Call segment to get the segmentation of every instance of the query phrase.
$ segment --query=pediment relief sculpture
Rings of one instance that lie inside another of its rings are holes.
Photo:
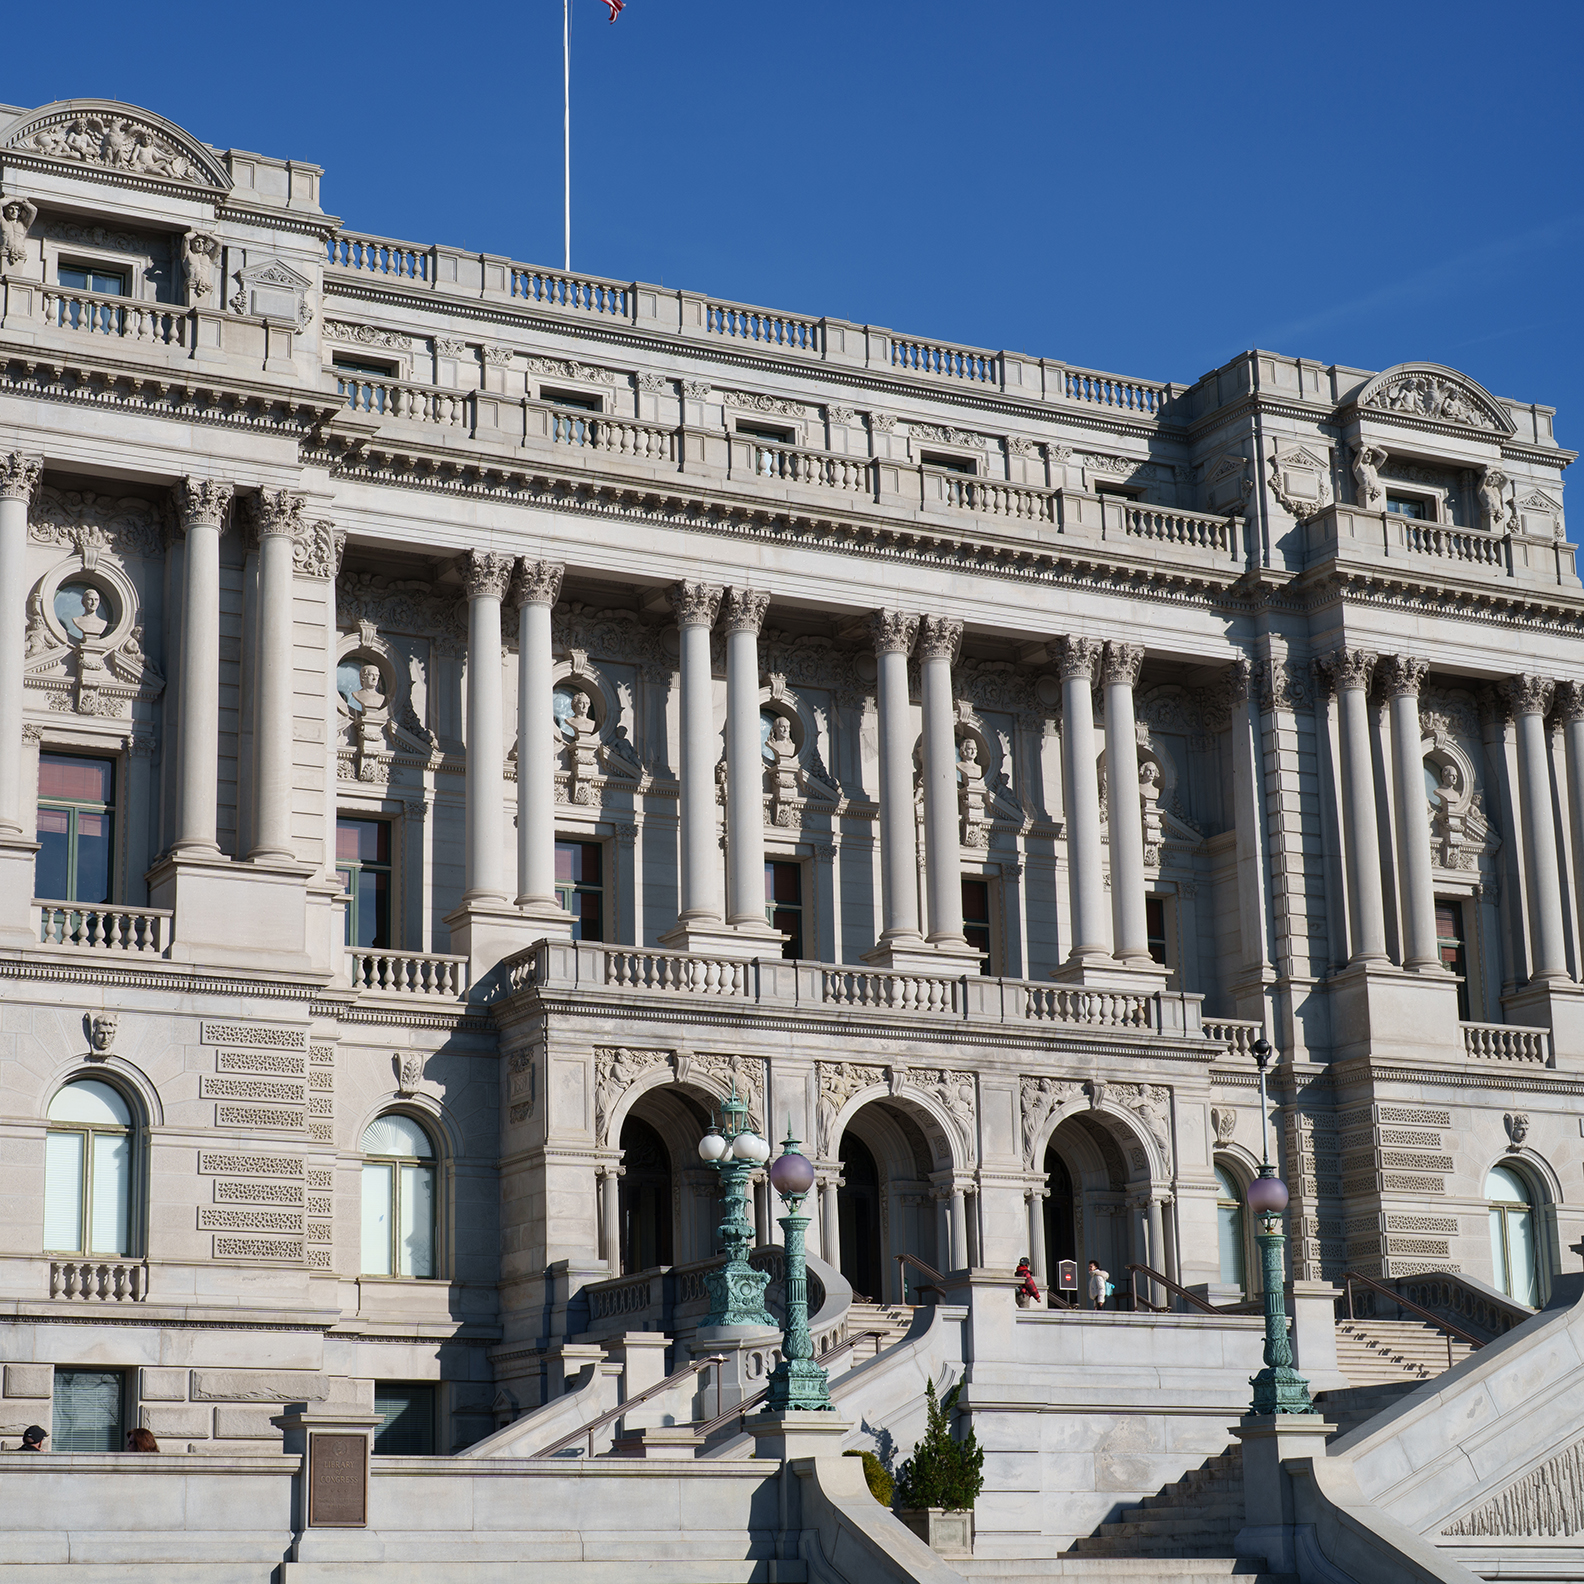
[[[1432,363],[1401,365],[1376,376],[1364,387],[1357,399],[1357,406],[1387,413],[1456,424],[1502,434],[1512,434],[1514,426],[1506,412],[1492,396],[1467,377]]]
[[[196,140],[155,114],[112,102],[87,99],[57,102],[21,118],[5,135],[4,147],[26,153],[125,175],[162,179],[229,193],[233,183],[219,158]]]

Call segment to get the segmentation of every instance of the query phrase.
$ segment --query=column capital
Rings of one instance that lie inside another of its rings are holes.
[[[877,653],[910,653],[917,637],[920,620],[918,616],[904,611],[881,609],[871,614],[870,623],[874,647]]]
[[[1371,651],[1341,647],[1322,657],[1318,664],[1328,672],[1333,688],[1340,690],[1367,690],[1378,657]]]
[[[230,482],[188,476],[179,481],[175,488],[176,505],[184,528],[195,526],[212,526],[224,530],[226,513],[235,493],[235,486]]]
[[[517,562],[517,574],[512,589],[513,603],[518,607],[533,605],[554,606],[559,599],[565,570],[564,564],[548,561],[523,558]]]
[[[1530,674],[1521,674],[1508,679],[1499,686],[1515,716],[1545,715],[1549,710],[1555,691],[1555,684],[1551,678]]]
[[[42,459],[33,457],[19,451],[0,453],[0,499],[29,499],[41,476],[42,470]]]
[[[1105,685],[1124,684],[1130,687],[1137,687],[1144,656],[1143,646],[1114,642],[1106,642],[1104,650],[1102,664],[1102,675]]]
[[[960,647],[964,625],[961,621],[930,615],[922,617],[918,637],[918,653],[921,661],[945,659],[948,663],[955,663]]]
[[[1072,636],[1063,636],[1056,641],[1056,650],[1061,677],[1064,681],[1082,678],[1093,684],[1096,665],[1103,652],[1104,645],[1101,640]]]
[[[727,633],[741,632],[760,634],[770,600],[769,592],[735,587],[726,589],[721,614],[723,624]]]
[[[489,598],[499,600],[504,597],[512,575],[513,559],[510,555],[470,549],[463,558],[462,571],[468,599]]]
[[[1584,683],[1576,681],[1564,681],[1557,684],[1555,696],[1556,709],[1561,719],[1569,723],[1584,721]]]
[[[263,489],[249,502],[251,526],[258,539],[269,537],[295,538],[302,525],[302,517],[306,502],[304,496],[289,491]]]
[[[1226,671],[1224,679],[1229,707],[1246,706],[1253,674],[1253,663],[1249,656],[1240,654],[1233,661]]]
[[[1417,698],[1428,670],[1428,662],[1404,655],[1387,655],[1380,658],[1376,673],[1382,692],[1386,698],[1410,697]]]
[[[698,582],[682,581],[669,586],[668,595],[680,627],[700,626],[711,629],[714,625],[724,590],[721,586]]]
[[[319,520],[299,524],[293,536],[293,569],[297,575],[332,581],[339,571],[346,540],[345,532],[338,531],[332,521]]]

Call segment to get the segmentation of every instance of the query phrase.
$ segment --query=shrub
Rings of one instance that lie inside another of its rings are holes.
[[[881,1505],[890,1508],[895,1482],[876,1454],[869,1451],[848,1450],[844,1455],[850,1457],[858,1457],[862,1459],[865,1478],[871,1494]]]
[[[905,1509],[933,1508],[955,1510],[972,1509],[983,1487],[983,1452],[971,1430],[961,1441],[951,1435],[950,1418],[961,1390],[961,1382],[949,1392],[943,1402],[937,1400],[933,1383],[927,1383],[927,1422],[925,1434],[898,1473],[896,1487],[899,1506]]]

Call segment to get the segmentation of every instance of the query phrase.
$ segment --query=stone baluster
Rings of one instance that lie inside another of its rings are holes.
[[[679,926],[700,925],[718,930],[722,927],[721,886],[717,853],[715,771],[716,761],[710,635],[723,593],[719,586],[683,581],[669,590],[680,632],[681,713]]]
[[[934,616],[923,617],[918,637],[922,699],[926,885],[930,944],[951,953],[969,954],[963,924],[957,757],[951,669],[961,644],[962,622]]]
[[[559,596],[565,567],[558,563],[524,559],[519,562],[514,589],[518,618],[517,838],[517,907],[552,926],[554,934],[569,934],[572,922],[559,902],[555,888],[555,779],[551,611]]]
[[[26,608],[30,584],[26,571],[29,501],[41,475],[42,463],[19,452],[0,454],[0,839],[22,837],[32,823],[24,819],[22,786]]]
[[[1151,965],[1146,912],[1143,826],[1139,795],[1139,780],[1134,695],[1144,656],[1142,647],[1108,641],[1101,660],[1106,712],[1105,729],[1110,847],[1113,956],[1120,962],[1138,966]]]
[[[765,917],[764,764],[760,733],[758,638],[769,603],[769,593],[735,587],[725,594],[722,616],[726,631],[727,693],[728,924],[750,935],[772,939]]]
[[[1559,981],[1568,979],[1558,856],[1551,789],[1548,736],[1545,720],[1553,698],[1554,684],[1550,678],[1521,674],[1506,681],[1505,691],[1516,722],[1521,817],[1531,934],[1531,981]]]
[[[218,855],[217,822],[220,682],[220,540],[235,489],[231,483],[188,477],[176,487],[177,506],[185,536],[184,572],[181,605],[179,681],[180,703],[176,737],[178,772],[176,826],[171,851],[199,855]]]
[[[1092,698],[1095,665],[1104,647],[1099,640],[1067,636],[1057,644],[1063,689],[1062,747],[1071,944],[1066,965],[1067,971],[1110,961],[1104,921],[1106,908]]]
[[[919,618],[905,612],[883,609],[871,618],[878,667],[877,686],[880,744],[880,828],[882,893],[882,927],[878,954],[897,948],[921,948],[917,886],[916,826],[913,795],[912,738],[907,663],[917,635]]]
[[[1405,656],[1384,656],[1376,670],[1388,702],[1395,788],[1397,850],[1403,908],[1403,967],[1413,972],[1442,972],[1437,932],[1428,801],[1425,793],[1418,702],[1428,663]]]
[[[291,862],[297,857],[292,839],[294,615],[294,559],[296,539],[302,525],[304,497],[286,491],[262,490],[253,511],[258,541],[258,589],[255,646],[256,703],[253,749],[253,812],[254,842],[248,856],[253,862]]]
[[[1377,656],[1368,651],[1340,649],[1323,659],[1338,698],[1341,732],[1341,768],[1351,949],[1349,962],[1387,962],[1378,825],[1368,715],[1367,695]]]
[[[462,569],[468,600],[468,640],[466,714],[466,782],[463,905],[503,906],[507,900],[504,867],[504,742],[501,605],[512,575],[513,561],[510,555],[474,550],[467,552]]]

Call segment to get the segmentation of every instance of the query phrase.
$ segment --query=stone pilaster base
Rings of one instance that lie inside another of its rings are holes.
[[[151,907],[172,909],[170,960],[212,965],[274,969],[285,972],[328,972],[328,965],[310,953],[308,934],[308,885],[316,872],[313,865],[236,862],[214,853],[191,854],[178,851],[165,857],[147,874]]]
[[[0,944],[15,948],[39,945],[39,932],[32,910],[34,891],[35,857],[40,844],[23,838],[7,837],[0,841]]]

